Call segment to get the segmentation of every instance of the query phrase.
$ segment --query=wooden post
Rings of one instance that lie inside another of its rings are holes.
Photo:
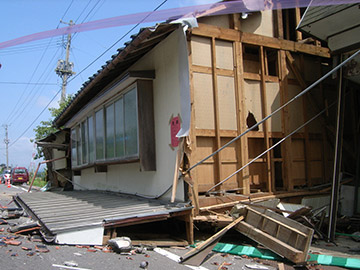
[[[276,32],[275,34],[277,38],[279,38],[283,39],[284,37],[284,32],[283,19],[281,5],[280,3],[277,3],[277,9],[275,11],[275,15],[276,21],[275,26],[276,24]]]
[[[283,181],[285,188],[289,191],[293,191],[292,163],[292,145],[291,138],[287,138],[282,145],[281,149],[283,161]],[[284,50],[279,50],[279,59],[280,89],[280,96],[281,104],[285,103],[289,100],[288,95],[288,84],[287,77],[288,73],[286,61],[286,54]],[[282,132],[284,137],[290,133],[289,116],[289,110],[287,106],[281,111],[282,125]]]
[[[216,62],[216,48],[215,39],[216,38],[212,37],[211,42],[212,64],[212,69],[213,87],[214,103],[215,109],[214,107],[215,117],[215,148],[216,150],[220,148],[221,146],[220,128],[219,111],[218,87],[217,73]],[[215,164],[214,162],[214,167],[215,171],[214,172],[215,183],[213,184],[216,184],[221,181],[222,176],[223,176],[222,172],[221,159],[221,151],[214,156]],[[218,186],[215,190],[220,190],[222,186]]]
[[[235,51],[234,55],[235,59],[234,63],[236,64],[235,81],[237,105],[237,122],[238,134],[242,133],[247,129],[246,122],[246,113],[244,93],[244,80],[243,73],[244,75],[243,64],[243,59],[242,42],[235,42]],[[239,152],[237,150],[237,158],[240,162],[240,167],[248,163],[248,142],[247,135],[243,135],[238,141]],[[242,193],[246,195],[250,194],[249,168],[250,167],[246,167],[238,176],[238,184],[241,189]]]
[[[260,46],[260,54],[261,74],[261,100],[262,112],[262,116],[264,119],[267,115],[268,117],[267,106],[266,83],[265,78],[265,63],[264,50],[263,46]],[[270,152],[266,152],[266,186],[268,191],[272,193],[271,175],[272,177],[271,170],[271,159]],[[270,148],[269,139],[268,123],[266,120],[263,124],[264,136],[266,150]]]
[[[295,10],[295,18],[296,26],[298,26],[300,22],[301,18],[300,8],[298,7],[296,7]],[[296,31],[296,40],[298,41],[302,40],[302,33],[300,31]]]
[[[196,135],[195,120],[194,122],[195,116],[195,106],[196,106],[194,102],[194,86],[193,77],[192,62],[191,41],[192,40],[188,41],[188,50],[189,54],[188,59],[189,66],[190,88],[191,110],[191,119],[192,119],[191,123],[189,137],[190,135],[190,146],[192,150],[192,151],[189,155],[188,153],[189,161],[189,165],[191,166],[195,164],[197,159],[196,154],[197,152],[196,147]],[[190,193],[195,206],[199,205],[198,186],[197,170],[196,168],[191,172],[193,183],[193,188],[189,190]],[[197,206],[192,213],[196,216],[199,212],[199,210]]]

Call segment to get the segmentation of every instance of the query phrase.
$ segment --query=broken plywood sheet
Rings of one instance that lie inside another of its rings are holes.
[[[284,217],[269,210],[265,209],[264,210],[254,209],[250,207],[244,207],[240,213],[240,215],[244,215],[245,217],[244,221],[235,226],[235,229],[248,237],[261,244],[278,254],[295,263],[301,263],[306,261],[308,252],[313,234],[313,230],[293,220]]]

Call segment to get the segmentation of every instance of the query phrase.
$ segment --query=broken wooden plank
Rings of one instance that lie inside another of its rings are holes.
[[[273,251],[281,256],[286,258],[295,263],[302,263],[306,261],[310,244],[313,234],[313,230],[293,220],[284,217],[274,212],[267,210],[261,212],[250,208],[251,207],[245,207],[243,214],[245,217],[244,221],[235,226],[235,229],[248,237]]]
[[[244,217],[242,215],[227,226],[205,241],[185,254],[180,258],[182,263],[186,261],[187,264],[199,266],[200,265],[207,255],[226,232],[238,224],[242,221]]]

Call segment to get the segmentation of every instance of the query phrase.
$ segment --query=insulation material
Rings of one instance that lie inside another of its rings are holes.
[[[191,56],[193,65],[205,66],[206,67],[211,67],[212,63],[211,62],[211,39],[203,37],[196,36],[192,36],[191,41],[191,51],[192,55]]]
[[[233,43],[231,42],[219,40],[215,40],[216,60],[216,67],[222,69],[233,70],[234,68]]]
[[[260,82],[258,81],[244,80],[245,100],[245,104],[246,110],[247,112],[251,112],[254,116],[257,122],[261,121],[263,119],[262,115],[261,104],[261,99]],[[259,131],[263,131],[263,125],[259,125]]]
[[[267,82],[266,85],[267,105],[267,110],[268,114],[270,114],[274,111],[280,107],[280,88],[279,83]],[[280,132],[282,131],[281,126],[281,112],[279,112],[274,115],[268,121],[268,130],[272,132]]]
[[[236,100],[235,91],[234,78],[225,76],[217,76],[218,86],[219,113],[220,129],[225,130],[237,130],[236,111]]]
[[[215,129],[215,119],[214,104],[212,74],[193,73],[194,94],[195,102],[195,127],[198,129]]]

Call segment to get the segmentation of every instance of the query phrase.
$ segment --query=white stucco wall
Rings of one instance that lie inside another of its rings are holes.
[[[182,31],[181,28],[174,32],[134,65],[130,70],[155,70],[156,77],[153,81],[154,105],[155,134],[156,156],[156,171],[150,172],[140,172],[139,163],[135,163],[114,165],[109,165],[106,173],[95,173],[93,168],[89,168],[81,170],[81,176],[73,177],[76,184],[74,189],[80,189],[84,188],[92,190],[108,190],[142,194],[152,196],[160,195],[172,185],[173,180],[176,152],[171,149],[169,145],[171,142],[169,121],[171,117],[180,114],[180,89],[178,76],[179,72],[178,49],[178,35],[177,31]],[[176,200],[184,200],[184,194],[183,183],[179,183],[177,192]],[[170,198],[171,194],[171,190],[163,197]]]

